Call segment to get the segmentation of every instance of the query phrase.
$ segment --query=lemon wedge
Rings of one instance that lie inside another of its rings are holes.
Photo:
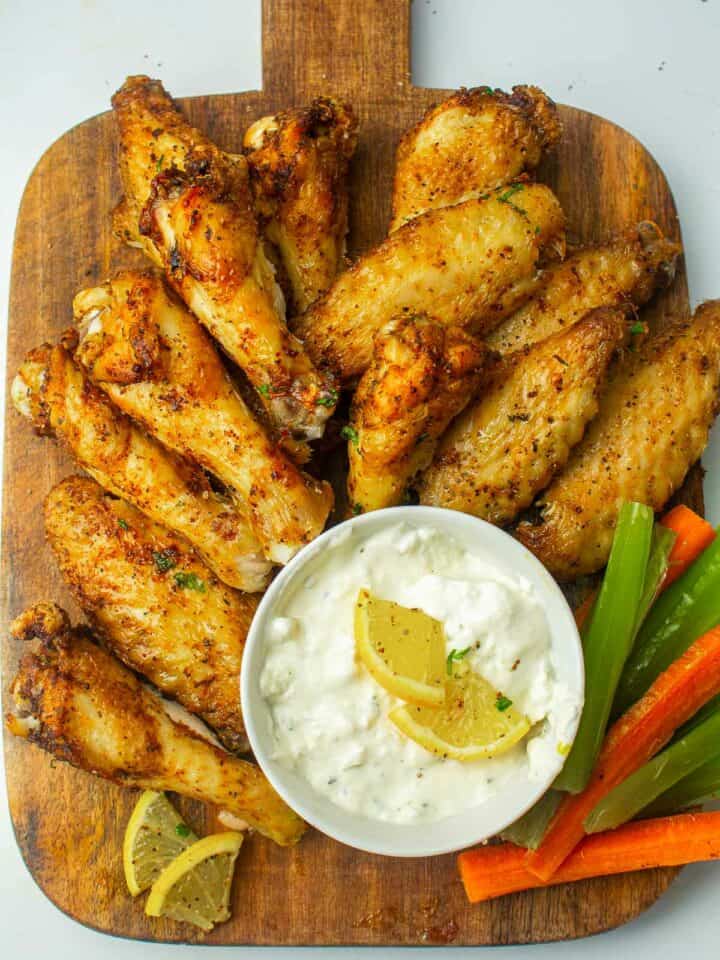
[[[193,843],[165,868],[153,885],[145,909],[146,915],[156,917],[162,916],[194,924],[208,933],[218,923],[230,918],[229,900],[235,861],[243,841],[242,833],[230,831],[207,836]]]
[[[420,610],[408,608],[380,598],[363,589],[359,594],[355,605],[354,628],[357,655],[373,677],[386,691],[405,701],[422,706],[441,706],[445,700],[445,641],[443,625]]]
[[[143,792],[134,809],[126,828],[123,845],[123,862],[125,877],[129,891],[134,896],[151,887],[164,868],[184,850],[196,841],[197,837],[183,821],[164,793],[149,790]]]
[[[508,751],[524,737],[530,727],[529,720],[513,707],[511,701],[500,693],[486,680],[463,665],[465,669],[459,670],[446,680],[446,701],[441,708],[401,705],[389,712],[389,718],[407,737],[434,754],[465,762],[496,757]]]

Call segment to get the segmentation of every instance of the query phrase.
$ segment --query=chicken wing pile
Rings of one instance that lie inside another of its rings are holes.
[[[657,330],[638,312],[672,277],[681,248],[650,222],[632,224],[600,244],[566,249],[565,217],[558,198],[534,177],[544,156],[563,136],[554,102],[535,87],[463,89],[430,110],[399,140],[388,234],[351,264],[345,260],[350,204],[346,182],[359,131],[351,105],[327,96],[254,120],[234,154],[225,152],[191,124],[157,80],[131,76],[113,98],[124,197],[113,213],[115,235],[143,252],[151,263],[76,293],[73,326],[57,340],[31,349],[12,384],[12,402],[39,434],[62,442],[89,477],[68,477],[47,495],[45,532],[56,561],[90,628],[74,627],[55,603],[37,603],[14,621],[12,635],[28,647],[12,687],[11,730],[74,765],[121,784],[172,790],[219,805],[280,844],[294,843],[305,829],[252,763],[237,757],[248,748],[238,694],[244,644],[258,600],[273,572],[323,531],[334,503],[324,453],[340,434],[347,439],[349,512],[356,514],[409,501],[463,511],[509,528],[560,579],[572,579],[604,567],[621,502],[636,498],[660,510],[704,450],[720,394],[720,300]],[[342,391],[349,393],[349,423],[335,412]]]

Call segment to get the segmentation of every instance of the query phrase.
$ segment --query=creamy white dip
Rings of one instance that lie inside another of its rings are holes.
[[[479,550],[470,552],[449,535],[433,528],[400,522],[370,536],[348,526],[331,538],[306,577],[284,596],[268,628],[259,687],[273,718],[274,760],[290,768],[343,809],[377,820],[401,823],[439,820],[481,805],[522,768],[532,780],[542,779],[559,764],[558,757],[570,737],[579,708],[578,698],[555,678],[550,630],[532,583],[507,571],[500,572],[492,556]],[[466,763],[438,757],[406,738],[386,717],[398,700],[381,688],[355,658],[353,612],[359,589],[364,587],[389,600],[421,609],[444,624],[448,652],[472,647],[465,660],[513,702],[534,724],[522,743],[500,757]]]

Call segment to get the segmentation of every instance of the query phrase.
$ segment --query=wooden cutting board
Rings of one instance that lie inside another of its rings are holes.
[[[652,871],[517,895],[473,908],[466,903],[452,856],[413,861],[391,860],[358,853],[312,832],[294,851],[281,850],[262,838],[252,836],[240,857],[233,919],[202,940],[220,944],[508,944],[580,937],[625,923],[653,903],[669,885],[676,870]],[[326,92],[350,99],[360,116],[360,143],[352,174],[352,254],[382,237],[387,223],[394,149],[400,133],[444,92],[413,87],[409,78],[409,5],[403,0],[265,0],[263,7],[263,91],[192,98],[182,102],[191,120],[227,149],[238,151],[245,127],[258,116]],[[20,209],[15,242],[9,324],[8,385],[27,349],[57,334],[71,322],[71,300],[78,288],[99,282],[116,268],[142,264],[138,254],[114,243],[108,214],[119,196],[112,118],[106,113],[78,125],[49,148],[30,177]],[[41,889],[62,910],[89,927],[129,937],[170,941],[200,939],[186,927],[148,918],[126,892],[121,869],[121,838],[136,795],[51,760],[47,754],[5,735],[9,805],[23,857]],[[674,202],[664,175],[644,148],[626,132],[606,120],[569,107],[560,108],[566,131],[562,146],[540,173],[556,190],[567,213],[572,237],[598,240],[629,222],[652,218],[672,237],[680,238]],[[41,504],[50,488],[74,468],[56,445],[33,437],[26,423],[10,409],[6,427],[3,573],[5,622],[32,602],[53,598],[78,614],[60,580],[43,537]],[[682,264],[673,285],[647,312],[656,323],[689,308],[686,278]],[[198,833],[218,828],[214,814],[196,804],[181,804]],[[3,648],[4,695],[21,651],[7,641]],[[698,471],[686,492],[694,506],[702,504]],[[465,78],[468,86],[494,82],[479,69]]]

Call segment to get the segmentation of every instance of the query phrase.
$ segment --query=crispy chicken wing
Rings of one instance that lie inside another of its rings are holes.
[[[485,87],[470,89],[462,88],[440,104],[428,110],[424,117],[401,138],[397,153],[393,192],[393,211],[390,229],[395,230],[405,222],[428,210],[453,204],[509,182],[538,165],[545,151],[560,140],[561,125],[555,105],[540,89],[530,86],[515,86],[511,94]]]
[[[283,846],[298,842],[305,825],[273,790],[258,767],[228,754],[167,714],[160,699],[140,683],[133,673],[100,647],[83,630],[71,628],[65,612],[52,603],[39,603],[23,612],[11,625],[13,638],[35,645],[23,657],[10,691],[16,711],[5,718],[11,733],[29,739],[58,759],[124,786],[171,791],[220,806]]]
[[[419,483],[420,503],[464,511],[496,524],[507,524],[526,508],[567,461],[571,448],[580,441],[586,426],[598,411],[598,396],[615,350],[623,338],[626,326],[624,311],[603,308],[590,312],[585,319],[538,344],[501,358],[489,372],[480,395],[460,414],[443,437],[433,462]]]
[[[132,224],[136,217],[143,246],[155,262],[162,266],[175,289],[258,390],[273,424],[307,440],[321,435],[337,398],[330,378],[316,370],[300,342],[286,329],[283,298],[271,264],[265,254],[254,212],[245,157],[229,157],[186,122],[160,84],[145,77],[132,77],[112,99],[120,137],[120,166],[126,200],[118,216],[121,228],[130,231],[129,240],[135,239]]]
[[[537,281],[537,267],[541,258],[564,251],[564,216],[557,200],[546,186],[517,184],[480,199],[470,199],[453,206],[427,212],[404,225],[339,277],[324,297],[296,322],[296,328],[318,363],[329,365],[347,385],[361,375],[370,363],[374,335],[393,318],[405,312],[426,312],[448,325],[458,325],[483,335],[530,297]]]
[[[515,535],[561,580],[598,571],[607,561],[619,509],[625,500],[641,501],[659,511],[682,483],[687,472],[703,452],[718,406],[720,383],[720,300],[701,305],[691,320],[677,323],[649,338],[637,352],[628,352],[614,370],[601,401],[600,411],[566,467],[538,500],[539,518],[519,524]]]
[[[64,347],[46,344],[30,352],[12,384],[12,397],[16,410],[31,420],[38,434],[54,436],[64,441],[80,465],[107,490],[129,501],[151,518],[186,537],[224,583],[251,591],[260,590],[266,585],[271,566],[263,557],[260,545],[247,522],[231,503],[214,493],[201,471],[184,463],[163,448],[115,408],[101,391],[90,384]]]
[[[374,510],[400,503],[409,481],[431,462],[438,438],[476,391],[488,355],[484,345],[457,327],[448,327],[420,315],[395,319],[377,335],[372,363],[361,379],[353,400],[350,429],[348,494],[355,513]]]
[[[141,423],[165,446],[202,465],[226,485],[271,560],[282,563],[322,531],[332,504],[331,486],[302,473],[256,421],[233,386],[209,337],[189,312],[165,288],[159,276],[147,274],[126,273],[100,287],[84,290],[75,298],[74,310],[81,338],[75,355],[92,380],[107,393],[117,407]]]
[[[65,580],[105,647],[135,671],[146,677],[163,693],[203,719],[229,750],[243,752],[247,745],[239,698],[240,668],[245,639],[257,605],[256,597],[229,589],[191,552],[186,541],[151,521],[124,501],[110,497],[90,478],[70,477],[53,488],[45,502],[45,531]]]
[[[604,244],[574,251],[564,262],[548,266],[532,299],[487,336],[488,345],[502,353],[508,353],[540,341],[554,333],[573,324],[593,308],[628,304],[637,307],[641,306],[673,279],[676,261],[681,252],[680,245],[664,238],[655,224],[645,222],[629,228],[624,234]]]
[[[349,162],[357,143],[357,122],[350,105],[325,97],[318,97],[307,106],[286,111],[260,119],[249,128],[244,139],[255,203],[265,235],[277,250],[290,286],[292,313],[301,313],[328,288],[341,266],[345,250],[348,204],[346,177]]]

